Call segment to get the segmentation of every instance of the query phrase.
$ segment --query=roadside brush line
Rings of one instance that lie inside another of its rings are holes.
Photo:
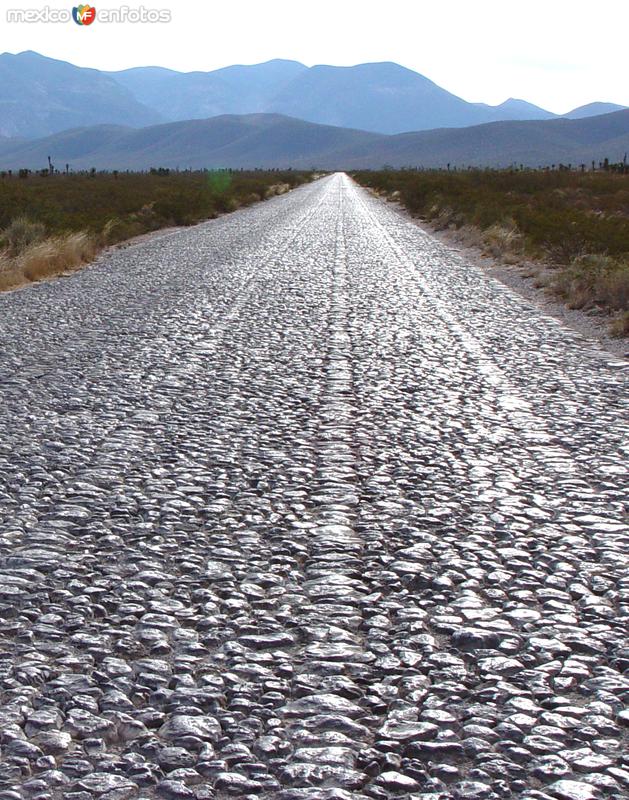
[[[13,256],[7,251],[0,255],[0,291],[16,288],[27,283],[60,274],[75,269],[93,258],[100,248],[95,236],[84,231],[46,238],[29,245],[17,255]]]

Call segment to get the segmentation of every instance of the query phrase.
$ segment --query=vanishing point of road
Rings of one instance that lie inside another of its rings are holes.
[[[396,211],[339,173],[235,214],[111,252],[80,273],[0,296],[0,800],[210,800],[214,798],[429,800],[590,800],[629,797],[628,710],[629,535],[621,511],[626,482],[625,365],[549,318],[421,231]]]

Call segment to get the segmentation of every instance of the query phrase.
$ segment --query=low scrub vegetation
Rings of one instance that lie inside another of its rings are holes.
[[[594,172],[513,170],[497,171],[472,170],[464,172],[400,170],[361,171],[353,175],[361,184],[403,204],[411,213],[424,219],[437,229],[453,231],[463,243],[478,246],[488,254],[507,263],[517,263],[525,260],[540,261],[546,271],[545,285],[572,308],[598,309],[612,314],[614,332],[618,335],[629,334],[629,176],[605,171]]]
[[[288,171],[236,171],[174,172],[164,169],[155,169],[148,173],[28,174],[1,173],[0,178],[0,291],[73,269],[88,261],[104,246],[164,227],[193,224],[285,192],[311,179],[311,173]]]

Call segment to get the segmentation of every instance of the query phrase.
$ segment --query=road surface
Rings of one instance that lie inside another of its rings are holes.
[[[622,517],[626,436],[625,365],[549,319],[339,173],[232,215],[108,254],[80,273],[0,297],[0,800],[273,798],[279,800],[369,798],[580,800],[629,797],[626,696],[629,536]]]

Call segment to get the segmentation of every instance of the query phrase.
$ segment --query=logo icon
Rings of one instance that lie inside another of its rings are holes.
[[[84,5],[80,5],[72,8],[72,16],[75,23],[82,26],[91,25],[96,17],[96,9],[86,4]]]

